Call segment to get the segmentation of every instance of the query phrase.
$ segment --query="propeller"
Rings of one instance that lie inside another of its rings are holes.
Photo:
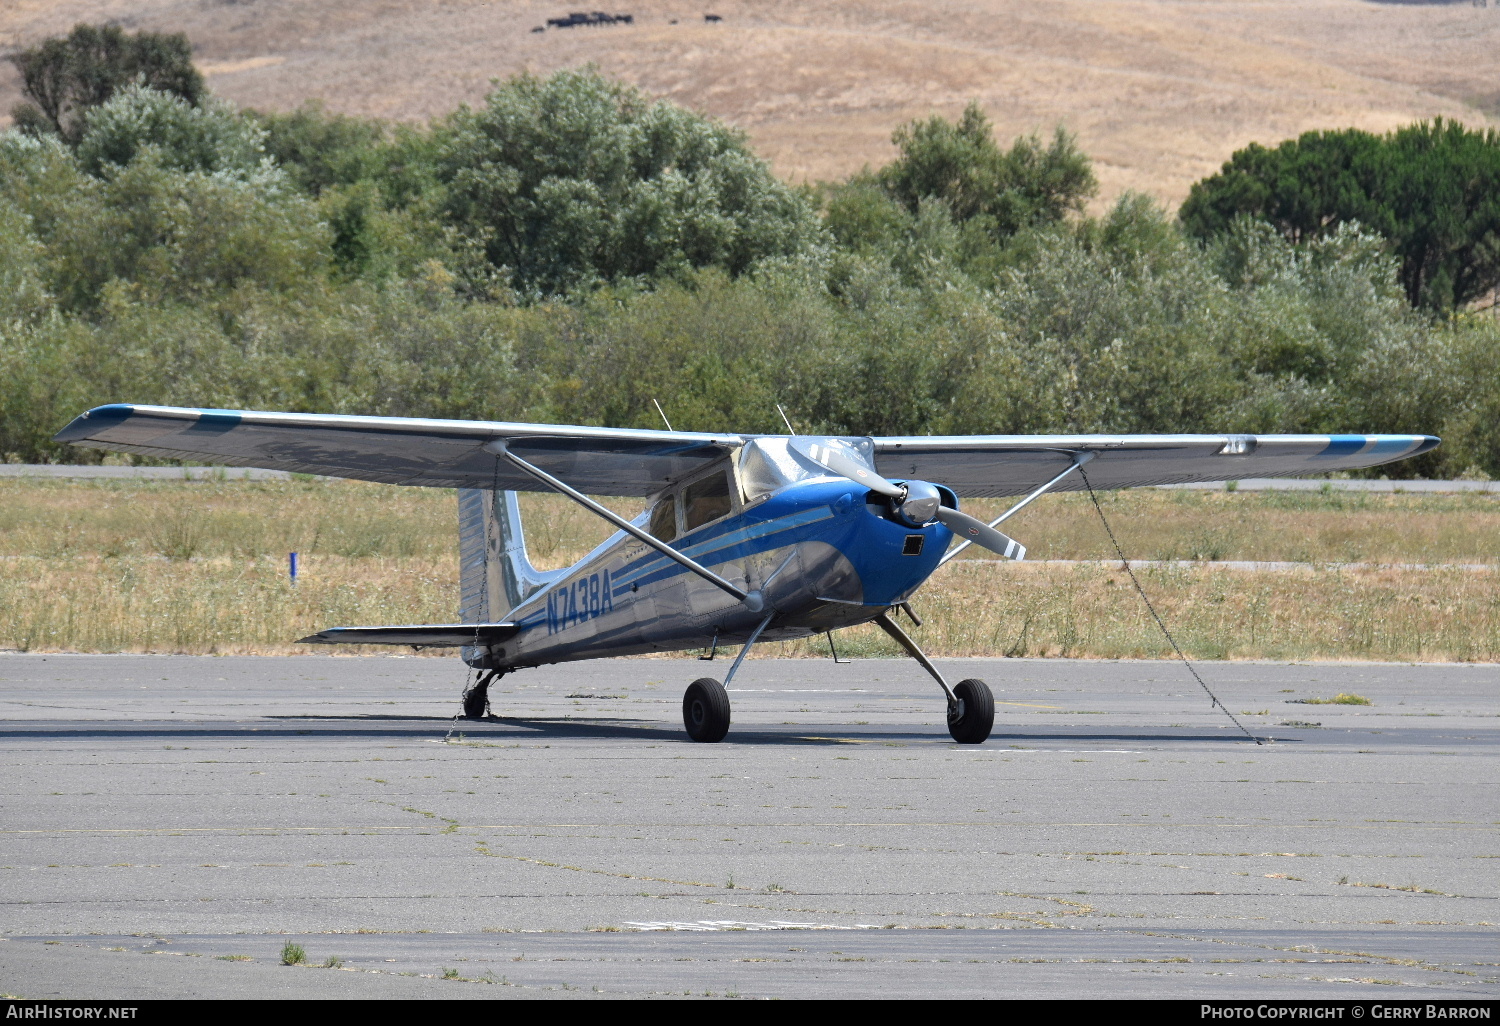
[[[892,513],[901,521],[913,527],[922,527],[936,520],[963,538],[1009,559],[1025,559],[1025,546],[974,517],[942,504],[940,490],[929,482],[913,481],[900,485],[888,480],[851,457],[840,448],[807,438],[793,437],[790,444],[796,452],[830,471],[867,487],[891,500]]]
[[[940,506],[936,515],[937,519],[959,536],[1009,559],[1024,560],[1026,553],[1026,547],[1003,533],[975,518],[958,510]]]
[[[796,451],[822,466],[893,499],[904,499],[907,493],[905,489],[889,481],[843,453],[839,449],[801,438],[792,438],[792,446]]]

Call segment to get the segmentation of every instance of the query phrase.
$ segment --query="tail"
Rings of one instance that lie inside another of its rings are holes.
[[[466,624],[501,623],[513,608],[556,578],[557,572],[538,571],[527,556],[517,492],[482,489],[458,489],[460,569],[460,599],[459,622]],[[471,646],[462,648],[462,656],[467,664],[482,669],[491,669],[488,649]]]

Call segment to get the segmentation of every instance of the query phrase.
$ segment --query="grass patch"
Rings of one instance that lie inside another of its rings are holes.
[[[287,942],[281,951],[280,956],[281,964],[289,966],[303,965],[306,961],[306,951],[301,945],[291,942]]]
[[[1340,693],[1331,698],[1314,698],[1287,700],[1291,704],[1330,705],[1341,705],[1368,706],[1374,704],[1367,698],[1353,693]]]
[[[1415,883],[1410,883],[1406,885],[1395,885],[1379,882],[1368,882],[1350,881],[1345,877],[1341,877],[1338,883],[1345,886],[1389,890],[1449,897],[1456,897],[1456,895],[1430,888],[1423,887]]]
[[[0,555],[58,557],[83,555],[284,560],[291,550],[308,557],[452,559],[456,545],[456,503],[452,490],[388,486],[352,481],[149,481],[0,479]],[[1100,494],[1130,558],[1339,562],[1500,563],[1500,497],[1483,493],[1429,494],[1318,492],[1207,492],[1141,489]],[[1036,559],[1108,559],[1114,555],[1086,495],[1051,495],[1008,522]],[[559,495],[527,494],[521,498],[531,556],[543,568],[570,565],[611,533],[608,526]],[[966,510],[981,518],[997,515],[1010,500],[976,499],[963,503]],[[639,499],[605,499],[611,507],[628,516],[642,509]],[[990,559],[989,553],[972,549],[963,558]]]
[[[0,480],[0,648],[39,651],[285,654],[331,650],[292,644],[299,637],[331,625],[449,621],[457,596],[456,513],[452,491],[339,482],[149,482]],[[1338,659],[1490,661],[1500,659],[1500,623],[1494,598],[1500,566],[1500,497],[1485,495],[1135,491],[1101,497],[1131,557],[1313,561],[1294,571],[1233,570],[1209,565],[1142,568],[1140,579],[1192,658]],[[926,623],[915,635],[933,656],[1042,656],[1168,658],[1172,654],[1122,573],[1107,564],[992,563],[961,559],[936,574],[914,599]],[[1109,556],[1108,544],[1085,497],[1062,494],[1024,511],[1007,527],[1040,558],[1096,559]],[[558,496],[524,496],[533,553],[543,567],[568,564],[605,537],[608,528]],[[839,634],[840,654],[889,658],[901,654],[883,633],[865,627]],[[827,641],[820,638],[758,646],[753,655],[827,657]],[[1359,561],[1495,563],[1495,571],[1328,565]],[[287,581],[285,558],[294,549],[303,555],[299,585]],[[965,506],[982,516],[1000,507],[1000,500],[977,500]],[[1309,703],[1364,704],[1358,695]]]

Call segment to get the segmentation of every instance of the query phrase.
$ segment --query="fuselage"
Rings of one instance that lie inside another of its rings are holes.
[[[518,667],[570,660],[683,649],[743,640],[770,614],[762,639],[789,640],[866,622],[907,598],[935,571],[952,533],[939,522],[916,528],[893,521],[879,498],[846,478],[821,478],[785,485],[671,541],[671,546],[747,592],[764,592],[765,607],[758,611],[646,544],[620,531],[540,591],[520,602],[507,618],[521,630],[495,651],[496,665]],[[648,513],[635,522],[645,526]]]

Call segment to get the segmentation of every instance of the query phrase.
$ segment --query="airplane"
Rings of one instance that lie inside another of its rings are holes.
[[[492,681],[516,670],[557,662],[734,645],[741,646],[723,681],[703,677],[688,685],[683,698],[684,729],[694,742],[719,743],[731,727],[728,687],[755,643],[810,637],[872,622],[894,639],[935,680],[945,699],[949,734],[959,744],[983,744],[993,731],[994,697],[982,679],[949,683],[893,616],[936,570],[975,543],[1007,559],[1024,559],[1026,548],[996,527],[1046,493],[1311,474],[1371,467],[1428,452],[1440,439],[1425,435],[1007,435],[868,437],[795,434],[774,435],[204,409],[114,403],[84,412],[54,437],[57,442],[145,456],[332,476],[393,484],[458,490],[460,597],[458,622],[446,624],[332,627],[300,640],[307,643],[457,647],[465,664],[482,674],[462,699],[466,716],[483,718]],[[617,532],[568,569],[538,571],[527,554],[517,493],[553,490],[615,526]],[[960,511],[960,497],[1018,497],[1004,513],[987,523]],[[646,511],[628,521],[591,495],[649,498]]]

